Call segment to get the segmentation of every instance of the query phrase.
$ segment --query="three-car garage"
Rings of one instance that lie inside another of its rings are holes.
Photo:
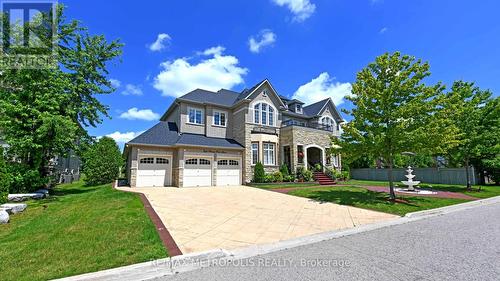
[[[135,181],[135,187],[167,187],[171,186],[190,187],[221,186],[234,186],[242,184],[242,162],[241,155],[230,153],[202,153],[185,152],[178,153],[178,159],[175,151],[147,151],[143,152],[138,149],[137,153]]]

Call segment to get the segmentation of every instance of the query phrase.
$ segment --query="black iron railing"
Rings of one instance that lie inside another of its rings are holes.
[[[332,132],[334,132],[334,126],[330,125],[326,125],[317,123],[309,124],[307,123],[294,120],[287,120],[282,122],[282,127],[295,126],[310,128],[322,130]]]

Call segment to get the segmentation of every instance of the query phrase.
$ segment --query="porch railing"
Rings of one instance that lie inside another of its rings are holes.
[[[326,125],[317,123],[309,124],[307,123],[294,120],[287,120],[282,122],[282,127],[296,126],[310,128],[321,130],[325,131],[334,132],[335,127],[331,125]]]

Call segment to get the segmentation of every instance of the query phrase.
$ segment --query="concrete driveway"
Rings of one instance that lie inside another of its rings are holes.
[[[141,192],[146,196],[179,247],[184,254],[218,248],[231,249],[258,244],[270,243],[322,232],[347,228],[380,221],[395,219],[397,216],[389,214],[330,203],[320,203],[304,198],[243,186],[228,187],[170,188],[119,188],[128,191]]]

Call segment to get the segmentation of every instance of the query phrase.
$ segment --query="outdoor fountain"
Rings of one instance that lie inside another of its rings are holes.
[[[408,169],[406,170],[408,174],[404,176],[408,179],[404,181],[400,181],[408,187],[406,188],[396,188],[397,193],[398,192],[407,193],[428,194],[434,194],[438,193],[430,190],[426,190],[415,188],[420,182],[421,181],[414,181],[413,179],[416,175],[411,174],[413,171],[411,166],[408,166]]]

